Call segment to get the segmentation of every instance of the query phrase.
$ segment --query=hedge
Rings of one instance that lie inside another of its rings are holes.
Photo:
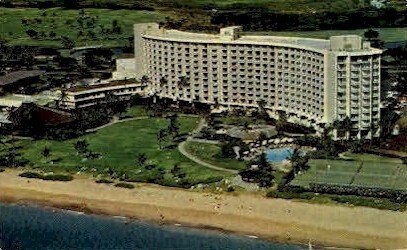
[[[117,187],[130,189],[134,189],[135,187],[134,185],[129,183],[125,183],[121,182],[122,183],[118,183],[113,186]]]
[[[113,183],[113,181],[108,179],[101,179],[97,180],[94,182],[99,183],[109,184]]]
[[[64,174],[43,174],[35,172],[28,171],[20,174],[19,175],[20,177],[29,178],[33,178],[45,180],[50,181],[71,181],[73,180],[73,176],[72,175]]]
[[[73,180],[73,176],[72,175],[60,174],[46,174],[42,176],[43,181],[44,180],[59,181],[71,181]]]
[[[392,200],[384,198],[364,197],[351,195],[347,195],[325,194],[317,195],[311,192],[294,192],[274,191],[270,191],[265,195],[270,198],[295,199],[312,200],[321,203],[325,203],[331,201],[350,204],[357,206],[364,206],[371,207],[379,209],[384,209],[396,211],[405,211],[407,208],[407,204],[403,203],[393,202]]]
[[[324,193],[342,195],[352,195],[369,197],[380,198],[386,198],[394,202],[401,203],[407,203],[407,191],[403,190],[390,189],[384,188],[371,187],[343,185],[324,184],[316,183],[310,183],[309,186],[310,186],[309,191],[317,193]]]

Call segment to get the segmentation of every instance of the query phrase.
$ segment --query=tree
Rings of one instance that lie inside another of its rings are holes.
[[[242,124],[244,130],[247,131],[249,130],[249,126],[250,126],[249,122],[246,120],[244,120]]]
[[[179,78],[178,85],[181,87],[186,87],[190,84],[189,79],[187,76],[180,76]]]
[[[29,37],[33,39],[37,39],[38,37],[38,32],[33,29],[28,29],[26,32],[26,33]]]
[[[394,110],[389,107],[384,109],[383,109],[381,113],[380,127],[381,127],[382,134],[381,136],[385,138],[389,135],[391,134],[393,128],[395,123],[397,122],[400,117]]]
[[[264,141],[268,139],[268,135],[263,131],[261,132],[260,133],[258,139],[260,142]]]
[[[61,89],[61,92],[58,100],[57,101],[57,105],[58,107],[62,107],[63,103],[67,100],[68,96],[66,89]]]
[[[64,48],[69,49],[71,49],[75,47],[75,44],[73,40],[66,36],[61,36],[61,42]]]
[[[251,181],[257,183],[261,187],[270,187],[273,185],[275,177],[274,174],[274,170],[270,163],[268,161],[265,152],[257,157],[253,160],[249,162],[245,169],[239,172],[239,175],[241,175],[242,179],[246,181]]]
[[[143,75],[141,79],[141,83],[144,85],[149,85],[147,84],[151,83],[150,79],[147,75]]]
[[[88,148],[89,145],[87,141],[85,140],[87,139],[81,139],[83,140],[79,140],[75,143],[74,144],[75,150],[76,150],[78,154],[84,154],[88,152],[89,151]]]
[[[368,40],[377,39],[379,36],[379,32],[370,28],[371,29],[369,29],[365,32],[364,33],[364,37]]]
[[[47,159],[50,155],[51,153],[49,148],[48,147],[44,147],[44,148],[41,153],[42,155],[43,156]]]
[[[229,141],[221,145],[221,152],[222,156],[226,158],[230,158],[235,159],[236,157],[235,147],[239,147],[240,149],[239,151],[241,152],[247,149],[247,145],[240,139],[236,138],[231,138]]]
[[[160,80],[160,84],[162,88],[163,86],[167,85],[168,81],[166,77],[161,77]]]
[[[268,116],[267,112],[265,108],[266,104],[266,101],[262,99],[257,102],[257,103],[259,107],[259,116],[260,116],[259,118],[267,119],[268,117]]]
[[[62,5],[63,3],[64,8],[69,9],[77,9],[79,7],[81,0],[62,0]]]
[[[334,121],[332,125],[332,128],[337,130],[339,132],[345,132],[345,136],[346,140],[349,140],[350,135],[350,131],[351,131],[353,127],[353,123],[350,117],[347,116],[342,120],[339,121],[339,120]]]
[[[350,147],[350,151],[353,153],[361,153],[363,150],[363,142],[360,140],[359,140],[352,142],[352,143]]]
[[[120,25],[119,25],[117,20],[115,18],[112,22],[112,32],[116,34],[120,34],[122,33],[122,29]]]
[[[157,133],[157,140],[159,147],[160,151],[162,149],[162,145],[165,140],[166,134],[167,136],[167,131],[164,129],[160,129]]]
[[[147,160],[147,155],[144,153],[139,153],[136,158],[136,164],[141,167],[144,166]]]
[[[285,112],[284,111],[280,111],[278,114],[278,120],[276,121],[276,125],[275,125],[277,133],[281,135],[284,130],[285,125],[286,127],[287,121],[287,116]]]
[[[185,178],[186,174],[181,171],[181,169],[178,164],[174,164],[173,168],[169,171],[173,174],[174,177],[181,179]]]
[[[49,34],[50,39],[51,38],[55,38],[56,37],[56,33],[54,31],[50,31]]]
[[[18,167],[25,166],[28,162],[27,160],[21,157],[21,153],[17,152],[15,148],[16,147],[10,147],[6,150],[8,151],[5,154],[3,153],[0,154],[0,165],[8,167]]]
[[[379,39],[379,32],[375,30],[371,29],[369,29],[364,33],[364,38],[365,36],[366,40],[370,42],[373,47],[382,48],[384,46],[384,42]]]
[[[309,159],[309,156],[303,154],[299,147],[296,147],[288,158],[292,165],[292,168],[295,174],[297,174],[302,171],[309,169],[308,163]]]
[[[169,134],[171,134],[173,138],[173,139],[179,135],[180,125],[179,126],[178,116],[175,114],[169,117],[170,121],[169,125],[167,129]]]

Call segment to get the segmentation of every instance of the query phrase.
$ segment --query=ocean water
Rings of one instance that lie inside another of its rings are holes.
[[[191,249],[195,250],[240,249],[251,249],[255,250],[272,249],[281,249],[285,250],[306,249],[303,246],[273,243],[247,237],[206,230],[202,230],[171,226],[160,226],[137,221],[128,221],[124,219],[111,217],[79,214],[74,212],[27,206],[0,204],[0,248],[4,250],[13,250],[34,249],[45,250],[50,249],[54,250],[75,249],[152,249],[179,249],[186,250]]]

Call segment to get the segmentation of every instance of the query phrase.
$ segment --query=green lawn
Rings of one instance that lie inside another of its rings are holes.
[[[89,9],[85,9],[85,16],[88,18],[84,20],[83,36],[78,36],[80,28],[78,21],[79,14],[79,10],[67,10],[59,8],[42,9],[30,8],[0,8],[0,38],[6,39],[12,44],[24,45],[47,46],[52,46],[61,47],[60,36],[67,36],[74,40],[77,46],[95,45],[114,46],[124,47],[128,42],[128,38],[133,36],[133,23],[160,21],[164,19],[164,14],[157,12],[130,10]],[[117,20],[122,30],[122,34],[113,34],[111,33],[103,34],[102,29],[111,29],[113,20]],[[41,34],[39,39],[32,39],[25,32],[31,28]],[[87,26],[90,18],[95,18],[94,25]],[[30,24],[22,25],[22,19],[27,19]],[[56,33],[55,38],[50,37],[51,30]],[[95,38],[88,35],[89,31],[94,32]]]
[[[212,144],[196,142],[186,142],[186,149],[190,154],[194,155],[203,161],[217,166],[229,169],[233,169],[240,170],[245,168],[246,162],[234,159],[226,158],[221,156],[221,149],[220,145],[216,145]]]
[[[328,11],[339,12],[356,10],[364,7],[368,7],[369,3],[365,1],[345,0],[330,0],[332,1],[320,0],[269,0],[211,0],[177,0],[165,1],[162,2],[172,2],[180,6],[194,8],[215,8],[228,10],[232,9],[243,10],[250,8],[260,8],[278,12],[295,12]],[[396,0],[390,1],[392,6],[403,8],[403,4]]]
[[[124,115],[122,116],[129,117],[139,117],[146,116],[148,115],[148,111],[147,111],[146,107],[142,106],[135,106],[128,108],[126,112],[122,114]]]
[[[293,180],[292,184],[307,186],[311,182],[318,182],[336,184],[348,184],[379,187],[405,189],[407,189],[407,165],[403,164],[400,159],[386,157],[382,157],[377,155],[365,154],[346,154],[346,156],[354,159],[354,161],[334,160],[314,159],[309,161],[310,169]]]
[[[78,139],[63,141],[62,142],[46,140],[30,141],[25,140],[18,141],[17,145],[23,146],[22,152],[24,157],[30,160],[31,164],[41,169],[48,171],[58,171],[75,173],[85,166],[89,172],[100,173],[104,173],[108,167],[120,174],[124,173],[132,178],[143,181],[157,172],[153,170],[148,170],[136,164],[136,156],[140,153],[145,153],[148,159],[146,164],[154,164],[158,167],[163,168],[166,172],[165,177],[167,182],[173,181],[173,177],[170,173],[170,169],[177,163],[180,167],[182,172],[186,174],[186,179],[193,183],[209,181],[212,179],[224,177],[229,175],[222,172],[212,170],[196,164],[179,153],[176,147],[159,150],[156,136],[157,130],[168,127],[168,120],[160,118],[151,118],[149,119],[130,121],[116,124],[105,128],[95,133],[83,136],[89,144],[89,149],[102,155],[101,159],[89,159],[85,160],[83,156],[78,155],[73,145]],[[198,123],[199,119],[191,117],[180,117],[180,133],[187,133],[194,129]],[[51,154],[46,160],[41,154],[44,147],[49,147]],[[49,162],[54,159],[53,165]],[[169,141],[167,145],[173,144]]]
[[[327,39],[331,36],[340,35],[347,35],[351,34],[363,36],[364,32],[368,29],[356,29],[354,30],[331,30],[309,31],[286,31],[276,32],[272,31],[268,32],[246,32],[247,35],[265,35],[282,36],[286,36],[295,37],[295,36],[311,38]],[[379,28],[375,29],[380,33],[379,38],[386,42],[392,42],[407,41],[407,27],[403,27],[401,28]]]
[[[79,10],[68,10],[60,8],[39,9],[33,8],[0,8],[0,38],[5,39],[11,44],[16,45],[25,45],[62,47],[60,36],[66,36],[70,38],[75,42],[75,46],[79,46],[102,45],[108,47],[122,47],[129,43],[129,37],[133,37],[133,24],[144,22],[158,22],[164,20],[166,16],[176,15],[174,11],[167,10],[153,11],[95,9],[93,8],[86,8],[82,27],[78,24],[79,16]],[[180,4],[195,7],[201,7],[209,4],[215,6],[228,8],[238,3],[242,3],[252,5],[264,5],[271,9],[280,8],[280,11],[285,11],[284,6],[297,6],[301,10],[305,6],[310,9],[315,8],[311,6],[322,5],[317,1],[307,1],[303,3],[289,4],[284,1],[271,2],[268,0],[259,0],[248,2],[245,0],[212,1],[206,0],[196,0],[191,2]],[[365,29],[358,29],[356,30],[334,30],[312,31],[286,32],[257,32],[248,34],[278,35],[285,36],[301,36],[315,38],[327,38],[332,35],[351,34],[363,35]],[[403,41],[407,40],[407,28],[379,28],[380,38],[386,42]],[[122,30],[120,34],[109,32],[102,31],[111,30],[113,19],[117,21]],[[29,37],[26,32],[30,29],[35,30],[40,36],[36,39]],[[23,24],[22,19],[26,19],[29,23]],[[55,32],[55,37],[51,37],[50,32]],[[338,0],[334,3],[339,4],[342,0]],[[89,22],[93,18],[95,22]],[[81,29],[83,34],[79,34]]]

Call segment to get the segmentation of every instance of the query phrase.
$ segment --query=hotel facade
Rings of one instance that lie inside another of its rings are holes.
[[[336,120],[342,120],[349,116],[353,123],[351,138],[369,138],[379,135],[380,106],[380,60],[381,50],[373,48],[359,36],[333,36],[328,40],[291,37],[259,36],[242,36],[241,27],[229,27],[221,29],[219,34],[204,34],[184,32],[159,28],[158,24],[134,24],[135,40],[135,57],[133,61],[126,60],[126,67],[122,67],[122,74],[138,79],[149,78],[149,93],[153,92],[160,97],[191,102],[199,102],[234,107],[256,108],[261,99],[270,113],[276,115],[280,112],[285,112],[291,121],[322,128],[327,124],[331,124]]]

